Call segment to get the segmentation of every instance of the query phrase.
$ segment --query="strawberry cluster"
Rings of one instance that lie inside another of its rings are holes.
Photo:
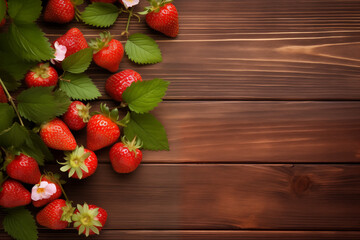
[[[140,165],[143,155],[141,149],[144,142],[136,135],[129,140],[122,133],[122,128],[126,126],[130,120],[130,111],[121,120],[118,108],[111,109],[105,104],[100,104],[100,112],[90,113],[90,104],[82,101],[94,99],[94,96],[70,102],[62,112],[49,118],[44,122],[35,120],[18,110],[3,81],[0,78],[0,103],[10,103],[16,112],[20,123],[15,123],[41,140],[45,147],[64,152],[64,161],[59,161],[61,172],[66,172],[69,178],[82,179],[89,177],[95,173],[98,165],[98,160],[95,152],[106,147],[110,147],[109,158],[114,171],[118,173],[129,173],[133,171]],[[70,226],[78,229],[79,234],[89,235],[98,234],[104,226],[107,218],[107,213],[103,208],[87,203],[74,207],[65,193],[59,175],[40,170],[37,158],[22,148],[21,152],[16,146],[1,146],[1,152],[5,155],[3,169],[8,176],[4,177],[0,171],[0,206],[6,208],[12,208],[24,206],[31,204],[37,208],[43,208],[36,214],[36,220],[39,225],[52,229],[64,229]],[[104,83],[107,94],[116,102],[120,102],[120,107],[128,107],[122,94],[134,83],[143,82],[141,75],[134,70],[128,69],[118,72],[124,53],[124,48],[121,42],[113,38],[109,32],[102,32],[98,38],[87,42],[79,28],[72,28],[50,44],[55,56],[48,62],[36,62],[27,72],[24,76],[24,83],[28,89],[48,88],[50,92],[47,96],[52,96],[58,94],[64,94],[68,97],[73,97],[61,87],[61,81],[72,81],[71,76],[76,75],[80,78],[91,62],[91,57],[82,71],[69,67],[77,57],[87,54],[88,49],[95,64],[113,73]],[[146,14],[146,22],[152,28],[170,37],[176,37],[179,31],[178,14],[174,5],[169,0],[150,0],[151,6],[146,8],[141,14]],[[83,2],[74,0],[48,0],[43,16],[44,21],[63,24],[71,21],[75,18],[81,20],[83,16],[77,8],[77,4]],[[135,5],[140,1],[114,0],[92,0],[93,4],[111,4],[118,2],[123,5],[130,16],[135,15],[129,8]],[[129,107],[136,114],[146,114],[155,107],[165,93],[166,87],[155,98],[155,102],[145,104],[145,108],[135,110]],[[80,146],[74,136],[72,131],[78,131],[86,128],[86,146]],[[37,123],[38,135],[25,128],[31,128]],[[155,79],[156,84],[168,86],[160,79]],[[34,123],[23,124],[21,116]],[[0,22],[0,26],[4,25],[6,21],[5,16]],[[70,61],[64,63],[76,54],[78,55]],[[125,31],[128,35],[128,24]]]

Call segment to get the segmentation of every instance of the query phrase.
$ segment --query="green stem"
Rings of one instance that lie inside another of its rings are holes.
[[[8,98],[8,99],[10,102],[17,115],[21,125],[24,126],[24,124],[20,115],[14,102],[12,97],[8,91],[1,78],[0,79],[0,83]]]
[[[61,190],[64,195],[65,198],[68,203],[69,201],[69,200],[65,192],[61,183],[59,182],[61,181],[58,181],[59,187],[60,185]]]
[[[125,31],[122,33],[125,34],[128,36],[129,36],[129,31],[128,31],[131,18],[133,14],[133,8],[130,8],[128,11],[129,14],[127,23]]]

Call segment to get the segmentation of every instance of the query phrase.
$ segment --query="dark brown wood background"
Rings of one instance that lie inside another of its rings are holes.
[[[358,153],[360,145],[360,1],[356,0],[175,0],[180,18],[180,34],[176,39],[171,39],[149,29],[143,21],[138,24],[134,18],[130,27],[130,33],[143,32],[156,39],[163,53],[163,62],[155,65],[139,66],[124,58],[120,70],[130,68],[139,72],[145,80],[159,77],[171,82],[165,101],[153,112],[165,126],[168,133],[171,151],[167,152],[145,152],[142,165],[132,174],[120,175],[114,172],[109,163],[108,148],[96,152],[101,162],[95,175],[83,181],[71,181],[64,188],[75,203],[87,202],[96,204],[108,210],[109,218],[101,235],[93,238],[106,240],[179,239],[213,240],[220,239],[360,239],[360,169]],[[77,23],[61,26],[40,23],[50,40],[54,40],[73,26],[80,27],[88,41],[102,31]],[[101,99],[93,103],[95,110],[102,100],[114,105],[105,91],[104,84],[110,73],[92,64],[89,73],[103,94]],[[75,230],[56,231],[40,229],[40,239],[78,239]],[[120,34],[125,28],[126,16],[121,16],[110,30],[116,39],[125,40]],[[75,134],[80,143],[85,143],[84,131]],[[0,233],[1,239],[9,239],[4,233]],[[147,4],[141,0],[141,7]]]

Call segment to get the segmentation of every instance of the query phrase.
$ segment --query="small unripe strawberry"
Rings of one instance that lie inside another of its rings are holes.
[[[83,129],[86,125],[90,118],[89,109],[91,108],[90,104],[85,105],[85,104],[79,101],[75,101],[70,104],[70,105],[67,111],[63,116],[63,119],[67,126],[72,130],[79,130]]]
[[[57,84],[58,80],[58,74],[56,70],[53,67],[49,66],[49,63],[39,63],[39,64],[30,70],[25,76],[25,82],[28,88],[29,87],[45,87],[54,86]]]

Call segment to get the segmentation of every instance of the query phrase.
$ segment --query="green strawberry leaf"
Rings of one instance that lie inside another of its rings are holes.
[[[39,135],[31,131],[29,131],[29,140],[27,140],[31,142],[31,144],[27,144],[33,149],[31,150],[37,153],[37,151],[41,151],[43,156],[44,156],[45,160],[49,161],[53,161],[54,159],[54,158],[48,147],[45,144]],[[38,162],[40,164],[38,159],[35,157],[34,157]],[[39,152],[38,154],[40,155]],[[32,147],[33,146],[35,147]]]
[[[75,73],[82,73],[87,70],[92,60],[93,52],[94,51],[90,48],[85,48],[69,56],[62,61],[62,66],[63,70],[68,72]]]
[[[25,127],[20,125],[19,123],[15,122],[11,127],[7,129],[2,131],[0,134],[0,146],[7,148],[8,147],[12,147],[18,148],[23,145],[23,144],[26,140],[28,138],[29,134],[26,128]]]
[[[14,110],[13,109],[9,104],[5,103],[0,103],[0,132],[8,128],[13,124],[13,120],[16,115]]]
[[[114,23],[118,17],[119,13],[119,9],[114,5],[109,3],[95,2],[86,7],[85,9],[82,13],[81,15],[82,19],[86,24],[98,27],[108,27],[114,24]]]
[[[37,61],[48,60],[54,58],[54,50],[48,40],[44,35],[40,28],[34,23],[22,23],[14,22],[10,24],[8,37],[8,41],[10,46],[12,50],[16,55],[29,61]]]
[[[144,34],[139,33],[135,33],[130,36],[127,41],[125,45],[125,51],[131,61],[132,61],[139,64],[152,64],[157,63],[162,61],[161,51],[160,50],[157,44],[153,39],[148,36]]]
[[[131,120],[124,129],[124,133],[127,139],[132,139],[136,136],[142,140],[143,144],[143,148],[149,150],[169,150],[169,146],[167,137],[166,132],[163,126],[153,115],[149,113],[139,114],[132,112],[130,115]]]
[[[21,82],[16,80],[14,77],[14,76],[11,75],[6,71],[0,68],[0,77],[8,91],[13,91],[17,89],[21,84]]]
[[[38,233],[36,223],[33,216],[32,215],[29,210],[28,210],[23,207],[19,207],[17,208],[13,208],[7,209],[7,214],[4,219],[3,222],[3,226],[5,231],[12,237],[17,240],[36,240],[39,238],[37,237]]]
[[[54,95],[56,103],[56,116],[59,116],[63,114],[67,111],[70,104],[71,104],[71,100],[67,94],[63,91],[61,89],[56,91],[55,90]]]
[[[44,164],[45,154],[50,154],[51,156],[45,156],[49,159],[53,159],[52,158],[52,155],[47,147],[38,135],[31,131],[29,131],[29,135],[24,144],[20,147],[20,151],[31,157],[35,159],[39,165],[43,166]]]
[[[18,108],[20,115],[27,119],[36,123],[40,124],[46,121],[50,120],[58,115],[59,111],[57,108],[59,105],[59,103],[52,92],[53,87],[33,87],[35,88],[30,88],[23,91],[19,94],[17,98],[18,104]]]
[[[0,21],[5,17],[6,11],[6,5],[5,1],[0,1]]]
[[[18,81],[23,79],[25,74],[32,66],[36,64],[36,62],[31,62],[25,61],[21,58],[16,55],[11,49],[9,43],[8,44],[7,34],[1,34],[0,37],[0,71],[6,72],[11,76],[12,76],[15,81]],[[10,90],[11,91],[15,89]]]
[[[156,107],[162,100],[166,92],[169,82],[161,79],[154,79],[149,81],[141,81],[133,82],[124,92],[122,96],[123,100],[127,103],[130,109],[131,110],[137,113],[145,113],[150,111]]]
[[[74,99],[83,100],[92,100],[97,98],[101,96],[101,94],[98,89],[89,77],[85,74],[81,73],[82,74],[78,74],[68,73],[66,72],[62,78],[61,77],[59,85],[61,90],[65,92],[68,96]]]
[[[42,0],[9,0],[8,3],[8,13],[10,17],[14,20],[18,22],[29,23],[33,22],[40,16],[42,8],[41,3],[42,5]]]

